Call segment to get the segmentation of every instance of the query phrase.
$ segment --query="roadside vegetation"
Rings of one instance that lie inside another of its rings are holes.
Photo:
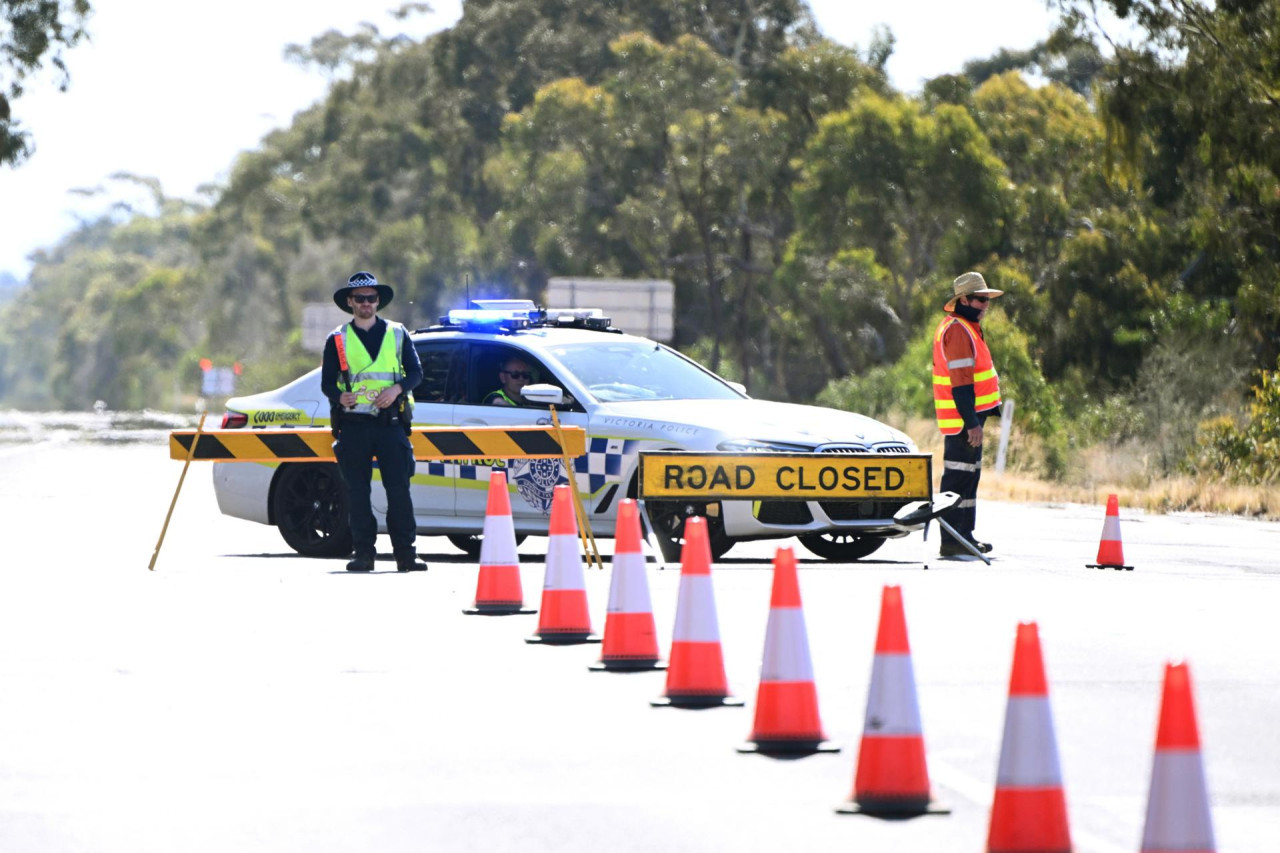
[[[1057,0],[1061,26],[1031,51],[998,53],[908,94],[894,90],[883,72],[895,42],[887,31],[855,49],[833,44],[816,31],[802,1],[468,0],[458,24],[418,44],[365,28],[353,34],[327,33],[285,55],[332,80],[329,95],[237,159],[226,182],[193,199],[172,199],[148,176],[117,175],[117,184],[148,189],[151,204],[90,223],[40,255],[23,294],[0,309],[0,405],[31,408],[190,409],[203,359],[244,365],[242,387],[273,388],[316,363],[301,344],[300,313],[355,269],[369,268],[398,288],[394,317],[423,326],[470,295],[540,298],[551,275],[669,278],[677,284],[676,346],[763,398],[832,404],[908,425],[929,417],[929,338],[955,274],[974,268],[1005,292],[987,325],[1006,395],[1017,402],[1008,471],[998,487],[1029,498],[1036,483],[1054,500],[1128,490],[1130,505],[1275,515],[1280,498],[1280,157],[1273,139],[1280,120],[1280,0],[1241,3]],[[1124,38],[1096,23],[1096,7],[1124,15]]]

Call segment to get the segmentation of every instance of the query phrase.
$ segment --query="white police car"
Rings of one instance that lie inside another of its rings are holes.
[[[541,311],[530,302],[504,301],[477,309],[454,311],[438,325],[412,333],[425,373],[415,392],[415,423],[424,426],[506,426],[550,423],[547,407],[529,401],[519,407],[485,404],[486,396],[500,387],[499,371],[517,357],[533,375],[525,394],[544,399],[563,398],[557,409],[562,426],[581,426],[587,433],[588,454],[575,459],[575,478],[595,536],[611,536],[619,500],[636,496],[639,452],[663,450],[847,453],[915,453],[918,449],[906,435],[868,417],[831,409],[750,399],[739,385],[727,382],[669,347],[610,328],[609,319],[592,310]],[[834,560],[854,560],[871,554],[887,539],[910,532],[892,520],[905,501],[854,502],[730,501],[708,503],[649,500],[646,507],[667,560],[678,559],[684,520],[693,513],[707,517],[712,551],[719,558],[738,540],[795,537],[815,555]],[[288,545],[309,556],[346,556],[351,546],[343,493],[335,463],[267,464],[238,462],[214,464],[215,492],[223,514],[277,526]],[[412,496],[420,535],[447,535],[456,546],[478,555],[491,465],[507,470],[516,535],[545,535],[554,486],[569,481],[560,460],[419,461]],[[328,426],[330,413],[316,369],[280,389],[228,400],[222,428]],[[382,529],[386,495],[375,485],[372,501]]]

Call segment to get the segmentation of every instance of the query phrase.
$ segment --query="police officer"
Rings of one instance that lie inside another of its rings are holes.
[[[944,437],[943,472],[939,489],[960,494],[959,502],[941,517],[981,553],[991,552],[992,545],[974,540],[977,490],[981,475],[983,425],[987,417],[998,413],[1001,400],[998,376],[980,324],[987,313],[991,300],[1002,295],[1003,291],[988,287],[982,274],[967,271],[953,281],[953,297],[944,306],[945,316],[938,325],[933,338],[933,385],[937,423]],[[940,557],[969,555],[969,551],[944,528],[941,534]]]
[[[331,417],[336,438],[334,449],[347,494],[354,553],[346,567],[349,572],[373,571],[377,528],[371,505],[372,463],[376,456],[387,499],[386,527],[391,539],[398,572],[420,571],[428,568],[416,555],[416,522],[410,495],[410,481],[416,466],[408,436],[412,415],[412,391],[423,378],[419,358],[405,326],[379,318],[376,313],[393,300],[393,288],[379,282],[370,272],[357,272],[334,293],[334,302],[354,319],[333,331],[325,341],[322,364],[321,389],[331,403]]]

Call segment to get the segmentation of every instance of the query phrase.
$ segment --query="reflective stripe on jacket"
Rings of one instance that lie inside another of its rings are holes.
[[[399,382],[404,376],[401,354],[406,331],[403,325],[387,321],[387,328],[376,359],[372,358],[350,324],[346,324],[341,331],[350,370],[350,384],[344,383],[340,377],[338,384],[340,389],[354,392],[357,396],[357,403],[347,413],[373,415],[379,412],[373,402],[383,390]]]
[[[975,411],[980,412],[992,409],[999,405],[1001,400],[997,373],[994,367],[992,357],[979,328],[961,317],[949,315],[941,321],[934,335],[933,350],[933,384],[935,412],[939,428],[943,435],[959,434],[964,429],[964,422],[957,409],[953,395],[951,376],[943,346],[943,336],[951,326],[958,324],[968,334],[973,346],[974,358],[973,366],[974,376]]]

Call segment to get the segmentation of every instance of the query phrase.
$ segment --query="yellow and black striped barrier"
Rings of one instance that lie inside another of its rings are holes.
[[[410,440],[416,460],[498,459],[503,458],[554,458],[575,457],[586,453],[585,431],[579,427],[562,428],[563,445],[554,427],[531,426],[527,427],[417,427],[412,430]],[[171,431],[169,443],[171,459],[179,460],[237,462],[281,462],[334,461],[333,437],[329,429],[215,430],[198,432],[199,438],[191,452],[198,431]]]

